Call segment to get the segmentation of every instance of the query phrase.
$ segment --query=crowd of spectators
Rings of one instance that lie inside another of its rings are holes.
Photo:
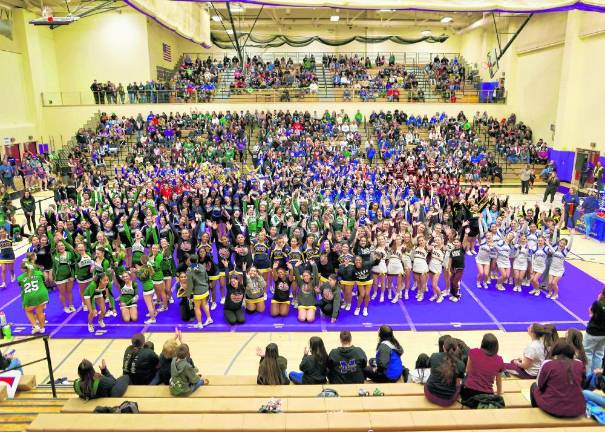
[[[235,92],[244,91],[250,91],[264,89],[290,88],[297,89],[311,89],[313,86],[315,93],[318,89],[314,55],[305,56],[301,63],[295,63],[292,58],[281,58],[266,62],[259,56],[254,56],[246,59],[246,63],[241,67],[236,67],[234,71],[234,80],[230,85],[231,91]]]

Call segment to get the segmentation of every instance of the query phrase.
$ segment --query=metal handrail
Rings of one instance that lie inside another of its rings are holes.
[[[96,104],[92,92],[47,92],[42,94],[44,107],[59,106],[87,106],[96,105],[100,107],[109,106],[149,104],[155,105],[168,104],[223,103],[238,103],[245,102],[256,103],[265,102],[269,103],[279,102],[285,90],[289,92],[291,101],[304,102],[340,102],[353,101],[358,102],[362,100],[353,88],[349,88],[351,98],[344,99],[341,94],[343,88],[326,87],[328,91],[310,95],[308,87],[298,88],[280,87],[282,88],[252,89],[218,89],[208,93],[194,91],[190,92],[179,90],[163,90],[147,92],[132,99],[126,97],[122,104],[120,100],[116,103]],[[489,104],[506,102],[506,95],[496,100],[492,99],[492,91],[485,91],[467,88],[463,88],[455,91],[456,103],[464,103],[463,97],[475,97],[479,100],[467,101],[466,103],[484,103]],[[424,89],[424,102],[431,103],[451,103],[451,101],[442,94]],[[373,89],[375,94],[373,100],[387,102],[383,94],[387,90],[383,89]],[[399,88],[401,101],[405,99],[407,89]]]
[[[14,370],[45,361],[47,362],[47,365],[49,374],[49,378],[53,396],[53,398],[57,398],[56,386],[55,384],[52,363],[48,341],[49,337],[48,335],[40,335],[25,338],[9,342],[0,344],[0,348],[2,348],[19,344],[30,342],[30,341],[42,339],[44,343],[45,353],[45,357],[26,363],[22,364],[18,367],[7,369],[3,372]]]

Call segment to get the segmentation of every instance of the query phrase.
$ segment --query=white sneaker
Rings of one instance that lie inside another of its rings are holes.
[[[420,295],[418,298],[417,296],[417,301],[420,302],[422,302],[424,299],[424,294]]]
[[[497,284],[496,288],[498,289],[496,290],[502,291],[506,291],[506,289],[503,285],[499,284]]]
[[[64,310],[64,312],[68,314],[71,313],[71,309],[69,307],[65,307]]]
[[[112,311],[109,311],[110,316],[113,317],[117,317],[117,312],[114,310],[110,310]]]
[[[346,304],[345,309],[345,311],[350,311],[351,309],[351,304]]]
[[[46,331],[45,328],[40,328],[39,331],[40,334],[45,334]]]
[[[429,300],[431,302],[435,301],[438,297],[437,295],[434,295],[430,297]]]
[[[534,295],[535,296],[539,296],[541,295],[541,291],[539,290],[535,290]]]
[[[221,297],[220,302],[221,305],[224,305],[225,303],[225,297]]]
[[[537,290],[533,289],[529,291],[528,294],[533,295],[534,295],[536,291]]]
[[[442,303],[444,299],[444,297],[445,296],[441,295],[437,298],[436,303]]]
[[[88,310],[87,306],[84,304],[82,304],[82,310],[85,312],[89,311]]]
[[[449,294],[450,290],[448,289],[443,290],[441,291],[441,295],[445,297],[448,296],[449,296]]]
[[[152,318],[147,319],[149,320],[144,321],[144,324],[154,324],[156,323],[156,319]]]
[[[467,257],[468,256],[472,256],[473,255],[471,251],[470,250],[466,252]]]
[[[171,295],[168,299],[168,303],[170,304],[174,304],[174,299]]]
[[[487,282],[484,281],[482,285],[484,289],[488,289],[488,285]]]
[[[105,321],[99,320],[99,322],[98,323],[101,328],[105,328],[106,326],[107,325],[103,322]]]
[[[551,291],[550,293],[549,291],[546,296],[546,297],[550,299],[552,295]]]
[[[393,296],[392,290],[390,288],[388,291],[388,300],[391,300]]]
[[[450,296],[449,299],[450,301],[454,302],[458,302],[459,300],[459,298],[454,296]]]
[[[405,290],[404,295],[404,299],[407,300],[409,299],[409,295],[408,290]]]
[[[217,308],[217,304],[216,302],[212,302],[210,308],[210,310],[215,310]]]
[[[362,315],[366,317],[368,316],[368,310],[369,309],[365,308],[364,307]]]
[[[399,300],[399,295],[396,294],[391,301],[392,304],[394,304],[398,302]]]
[[[383,303],[385,300],[384,295],[381,295],[379,301],[381,303]]]
[[[11,276],[11,282],[15,282],[16,280],[16,278],[14,274]]]
[[[553,300],[557,300],[558,298],[558,294],[555,294],[551,296],[550,299]]]
[[[360,312],[360,308],[356,308],[354,311],[354,315],[357,316],[358,316]]]
[[[156,311],[159,313],[164,312],[168,310],[168,307],[167,306],[163,306],[161,307]]]
[[[6,286],[6,284],[7,283],[3,282],[0,284],[0,288],[5,288]]]
[[[203,324],[201,322],[200,323],[196,323],[194,326],[193,324],[193,328],[197,329],[201,329],[203,328]]]
[[[37,325],[32,327],[31,334],[36,334],[40,332],[40,328]]]
[[[345,309],[346,305],[347,304],[343,302],[342,304],[341,302],[340,309]]]
[[[377,296],[377,292],[376,291],[372,294],[371,299],[371,300],[375,300]]]
[[[90,333],[94,333],[95,331],[94,326],[92,324],[88,324],[88,332]]]
[[[476,285],[477,288],[480,289],[482,288],[481,282],[477,282]]]
[[[530,285],[530,281],[528,279],[524,279],[526,280],[523,280],[522,285],[524,286],[528,286]]]
[[[214,321],[210,318],[207,318],[204,323],[203,325],[204,327],[209,325],[213,324]]]

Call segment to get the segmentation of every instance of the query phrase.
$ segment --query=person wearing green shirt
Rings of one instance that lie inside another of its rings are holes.
[[[35,265],[25,260],[21,264],[22,273],[17,280],[20,290],[22,300],[22,304],[25,311],[26,315],[32,326],[31,334],[41,333],[45,333],[45,325],[46,321],[45,314],[45,306],[49,299],[47,289],[44,283],[44,273],[35,269]]]
[[[168,310],[168,297],[164,288],[164,274],[162,269],[164,257],[160,249],[160,244],[154,244],[151,246],[148,265],[152,267],[153,271],[152,278],[154,288],[156,292],[157,299],[160,304],[159,313]]]
[[[153,302],[154,284],[152,279],[154,272],[153,267],[147,255],[142,255],[139,264],[136,265],[136,274],[143,287],[143,295],[146,306],[147,306],[149,319],[145,321],[145,324],[152,324],[156,323],[156,319],[157,313]]]
[[[93,260],[86,250],[83,243],[79,243],[75,249],[76,254],[75,263],[75,277],[78,282],[79,286],[80,295],[83,300],[84,294],[85,289],[93,278],[92,269],[94,264]],[[84,311],[88,311],[87,305],[83,301],[82,306]]]
[[[93,321],[94,317],[98,316],[98,323],[101,328],[105,327],[104,319],[106,311],[105,302],[105,298],[111,288],[110,282],[111,280],[108,273],[99,273],[87,286],[84,293],[84,300],[88,309],[88,330],[91,334],[95,332]],[[97,307],[99,310],[98,315],[96,311]]]
[[[64,308],[64,313],[71,313],[76,311],[76,310],[73,304],[73,294],[74,272],[73,268],[76,261],[76,257],[74,253],[67,250],[64,242],[58,242],[56,246],[56,251],[52,256],[52,272],[53,278],[59,290],[60,300]]]

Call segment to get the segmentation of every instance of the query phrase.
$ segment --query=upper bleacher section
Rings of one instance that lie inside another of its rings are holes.
[[[163,81],[154,81],[127,83],[110,83],[99,78],[97,83],[91,83],[91,90],[84,92],[43,92],[42,97],[45,106],[161,103],[198,103],[219,102],[223,103],[322,102],[402,102],[441,103],[505,103],[507,90],[500,87],[493,91],[481,91],[478,71],[472,69],[458,53],[405,52],[348,53],[281,53],[248,54],[243,65],[236,57],[207,55],[203,53],[184,54],[174,71]]]

